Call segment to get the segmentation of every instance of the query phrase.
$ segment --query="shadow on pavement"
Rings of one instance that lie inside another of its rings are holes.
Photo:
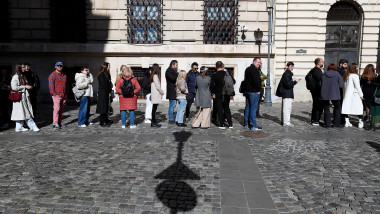
[[[367,144],[373,148],[376,149],[376,152],[380,153],[380,144],[378,143],[377,143],[370,141],[366,141]]]

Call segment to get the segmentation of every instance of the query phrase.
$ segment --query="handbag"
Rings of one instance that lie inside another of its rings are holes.
[[[73,83],[73,87],[72,89],[74,96],[74,97],[77,102],[81,102],[80,101],[79,99],[85,94],[85,90],[83,89],[78,89],[75,83]]]
[[[14,102],[17,102],[21,100],[21,98],[22,94],[18,92],[13,90],[12,88],[9,94],[8,99]]]
[[[380,97],[376,97],[376,95],[378,87],[377,86],[374,94],[373,97],[374,100],[373,100],[376,104],[380,105]]]

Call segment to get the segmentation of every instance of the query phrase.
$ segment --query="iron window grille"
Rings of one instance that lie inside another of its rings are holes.
[[[142,44],[160,44],[163,42],[162,37],[163,33],[162,31],[163,21],[162,17],[163,11],[163,5],[162,0],[128,0],[127,24],[128,28],[127,34],[129,43]]]
[[[204,29],[203,36],[204,44],[237,44],[238,28],[238,0],[204,0]]]

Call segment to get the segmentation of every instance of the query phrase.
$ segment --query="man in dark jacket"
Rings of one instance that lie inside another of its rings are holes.
[[[349,60],[344,59],[340,59],[339,64],[339,68],[337,70],[339,74],[343,77],[347,69],[348,61]],[[345,120],[346,116],[345,114],[342,114],[340,118],[340,121],[343,126],[345,124]],[[341,99],[340,101],[340,105],[342,105],[343,101],[343,88],[341,88],[340,91],[340,95]]]
[[[323,110],[323,106],[321,101],[320,100],[320,93],[321,89],[320,82],[322,75],[323,74],[321,68],[323,67],[324,61],[322,58],[316,58],[314,62],[316,66],[312,69],[310,71],[312,75],[313,86],[311,90],[310,91],[312,96],[313,102],[312,109],[311,124],[314,126],[319,126],[319,122]]]
[[[176,60],[172,60],[170,64],[170,65],[166,71],[165,75],[167,86],[167,94],[166,99],[170,100],[169,101],[169,111],[168,109],[169,124],[173,124],[175,123],[174,110],[175,109],[177,100],[176,99],[176,82],[178,75],[178,61]]]
[[[35,121],[36,119],[36,113],[37,95],[40,88],[40,82],[39,78],[37,74],[31,70],[31,65],[28,63],[24,63],[25,69],[25,75],[29,85],[33,86],[33,87],[29,92],[31,102],[33,111],[34,119]]]
[[[226,94],[223,94],[224,83],[224,79],[225,75],[231,75],[232,79],[235,84],[235,81],[232,76],[229,72],[225,70],[224,65],[221,61],[217,61],[216,66],[217,72],[211,77],[210,88],[211,93],[214,99],[214,104],[216,107],[218,117],[219,121],[219,129],[225,129],[224,123],[224,119],[226,118],[230,129],[234,128],[233,127],[231,113],[229,105],[230,103],[231,96]]]
[[[199,74],[198,69],[198,63],[194,62],[193,62],[191,66],[192,68],[187,74],[186,78],[186,82],[188,87],[189,96],[188,97],[187,103],[185,116],[187,121],[189,119],[190,109],[196,95],[197,86],[196,83],[196,78]]]
[[[259,130],[263,129],[262,128],[256,124],[256,113],[260,96],[261,86],[261,81],[259,68],[261,67],[262,63],[262,62],[261,58],[257,57],[253,59],[253,63],[245,70],[244,83],[245,81],[245,87],[246,105],[244,115],[244,124],[246,128],[249,128],[254,131]]]
[[[282,114],[281,119],[283,126],[293,126],[290,122],[291,111],[292,109],[292,104],[294,97],[293,89],[296,84],[300,81],[300,79],[294,80],[292,80],[293,73],[292,72],[294,68],[294,63],[292,62],[288,62],[286,71],[283,74],[277,89],[276,92],[276,96],[281,97],[282,97]]]

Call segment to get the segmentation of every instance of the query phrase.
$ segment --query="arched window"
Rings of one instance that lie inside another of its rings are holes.
[[[349,63],[358,63],[359,51],[360,38],[360,34],[361,14],[355,6],[348,2],[341,1],[334,4],[330,9],[327,16],[326,36],[325,51],[325,65],[332,63],[338,65],[338,61],[341,59],[345,59],[349,61]]]

